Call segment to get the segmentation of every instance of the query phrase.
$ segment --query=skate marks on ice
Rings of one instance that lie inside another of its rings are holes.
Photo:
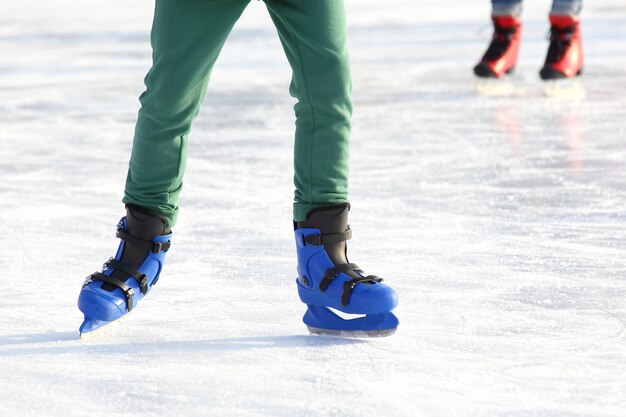
[[[581,101],[587,97],[587,90],[580,79],[569,79],[538,82],[531,86],[529,82],[524,82],[521,80],[512,80],[507,77],[501,79],[491,78],[482,78],[477,80],[475,88],[478,95],[485,97],[506,97],[510,98],[519,97],[544,97],[557,100],[576,101]]]
[[[119,334],[109,339],[105,337],[79,339],[76,332],[52,332],[46,333],[16,334],[12,335],[0,336],[0,357],[6,357],[40,355],[55,355],[78,354],[88,351],[106,355],[111,354],[119,354],[140,353],[161,355],[184,354],[195,354],[222,352],[229,353],[259,349],[282,349],[325,348],[333,346],[355,346],[369,343],[365,340],[342,338],[327,336],[297,335],[261,336],[242,336],[226,338],[166,341],[134,341],[132,336]]]
[[[68,331],[66,332],[52,332],[30,333],[6,335],[0,335],[0,348],[9,346],[35,344],[50,343],[58,343],[77,339],[77,333],[73,331]]]

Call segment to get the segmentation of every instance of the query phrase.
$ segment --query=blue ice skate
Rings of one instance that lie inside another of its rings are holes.
[[[103,271],[94,273],[86,278],[78,299],[78,306],[84,315],[84,320],[79,330],[82,335],[96,330],[127,315],[149,291],[159,278],[171,240],[171,233],[160,216],[147,211],[129,206],[127,212],[127,217],[122,218],[118,224],[117,235],[121,240],[116,255],[104,264]]]
[[[300,298],[309,307],[303,319],[311,333],[359,337],[387,336],[394,333],[399,323],[397,318],[391,311],[397,306],[398,300],[396,292],[390,287],[382,283],[382,279],[373,275],[366,276],[357,265],[348,261],[345,241],[351,238],[351,230],[347,224],[348,204],[334,206],[330,206],[312,211],[305,222],[297,222],[295,232],[298,260],[298,272],[297,285]],[[345,319],[331,309],[351,315],[358,315],[358,318]]]

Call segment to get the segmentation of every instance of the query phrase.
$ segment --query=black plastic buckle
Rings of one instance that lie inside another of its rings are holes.
[[[353,291],[358,281],[346,281],[344,284],[344,292],[342,296],[342,305],[346,306],[348,305]]]
[[[167,242],[153,242],[152,249],[151,247],[151,252],[157,254],[163,251],[167,251],[170,247],[171,243],[170,241],[165,241]]]
[[[142,273],[138,279],[137,277],[137,280],[141,286],[141,293],[145,295],[148,291],[149,290],[148,281],[149,280],[147,275],[143,274]]]
[[[329,268],[326,272],[324,277],[322,281],[320,283],[319,288],[322,292],[326,291],[334,279],[339,275],[333,268]]]
[[[128,308],[128,312],[129,312],[133,309],[134,305],[133,301],[134,293],[134,289],[129,287],[128,289],[124,291],[127,299]]]
[[[309,235],[304,237],[304,240],[305,244],[309,244],[315,246],[321,246],[322,244],[322,236],[321,234],[319,235]]]

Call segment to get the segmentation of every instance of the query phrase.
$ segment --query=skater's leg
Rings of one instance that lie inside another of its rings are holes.
[[[286,54],[293,71],[290,93],[299,101],[295,106],[296,119],[295,150],[295,193],[294,216],[295,221],[305,220],[308,212],[315,208],[330,204],[347,202],[349,145],[352,112],[350,71],[346,46],[346,30],[343,0],[266,0],[268,9],[277,29]]]
[[[295,222],[295,236],[298,259],[298,272],[297,287],[301,301],[309,306],[303,320],[311,332],[325,334],[385,336],[393,333],[398,325],[398,320],[391,311],[396,307],[398,300],[396,292],[375,275],[366,275],[360,267],[348,261],[346,243],[352,236],[352,231],[348,224],[349,204],[344,204],[317,208],[309,213],[305,221]],[[350,314],[365,315],[365,317],[346,319],[341,318],[332,312],[331,308]]]
[[[540,71],[540,77],[545,80],[556,80],[566,78],[573,78],[582,73],[584,61],[580,20],[580,13],[582,6],[582,0],[554,0],[552,6],[549,18],[551,26],[550,43],[544,65]]]
[[[78,305],[86,318],[80,328],[81,333],[91,332],[126,315],[159,279],[166,253],[170,248],[171,230],[176,218],[178,195],[182,185],[187,139],[191,126],[205,93],[210,72],[229,32],[250,0],[157,0],[152,36],[153,54],[153,66],[146,78],[146,89],[140,99],[142,105],[137,123],[124,200],[127,204],[127,214],[118,225],[118,237],[122,240],[114,258],[105,264],[103,271],[92,274],[85,281],[79,296]]]
[[[475,75],[482,78],[500,78],[514,70],[518,58],[521,39],[522,27],[521,15],[522,5],[522,0],[492,0],[492,18],[494,29],[492,39],[486,51],[483,55],[480,61],[474,68]]]
[[[79,296],[78,306],[85,316],[85,321],[80,327],[81,334],[91,332],[107,324],[120,318],[132,310],[139,300],[146,294],[159,278],[167,252],[170,246],[171,231],[165,224],[165,219],[158,214],[133,206],[129,206],[125,217],[118,223],[117,236],[122,240],[114,257],[105,263],[102,272],[95,272],[86,279]]]
[[[296,106],[295,180],[296,190],[294,213],[299,276],[297,282],[300,299],[309,306],[303,320],[313,333],[380,336],[393,333],[399,322],[391,311],[397,304],[397,294],[376,276],[366,276],[358,266],[348,262],[345,241],[352,237],[348,222],[347,186],[350,121],[352,112],[350,72],[346,47],[346,28],[343,2],[339,0],[265,0],[275,23],[293,72],[290,93],[299,100]],[[329,308],[366,316],[346,321],[334,314]]]
[[[185,166],[187,143],[192,122],[205,95],[210,72],[227,37],[250,0],[157,0],[151,38],[153,53],[153,65],[145,79],[146,89],[140,98],[141,108],[136,126],[132,152],[123,201],[158,212],[166,218],[168,226],[172,226],[175,222]]]

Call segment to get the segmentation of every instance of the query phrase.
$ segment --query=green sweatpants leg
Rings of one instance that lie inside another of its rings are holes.
[[[165,216],[170,227],[174,225],[178,211],[178,200],[183,182],[188,136],[194,119],[205,96],[210,73],[227,37],[250,0],[157,0],[152,34],[153,66],[145,79],[146,90],[140,98],[141,108],[137,122],[125,192],[124,202],[134,204],[157,211]],[[296,98],[295,181],[294,221],[303,221],[310,210],[324,205],[347,202],[348,158],[352,106],[350,96],[351,81],[346,46],[344,5],[342,0],[266,0],[267,7],[273,20],[293,71],[290,93]]]

